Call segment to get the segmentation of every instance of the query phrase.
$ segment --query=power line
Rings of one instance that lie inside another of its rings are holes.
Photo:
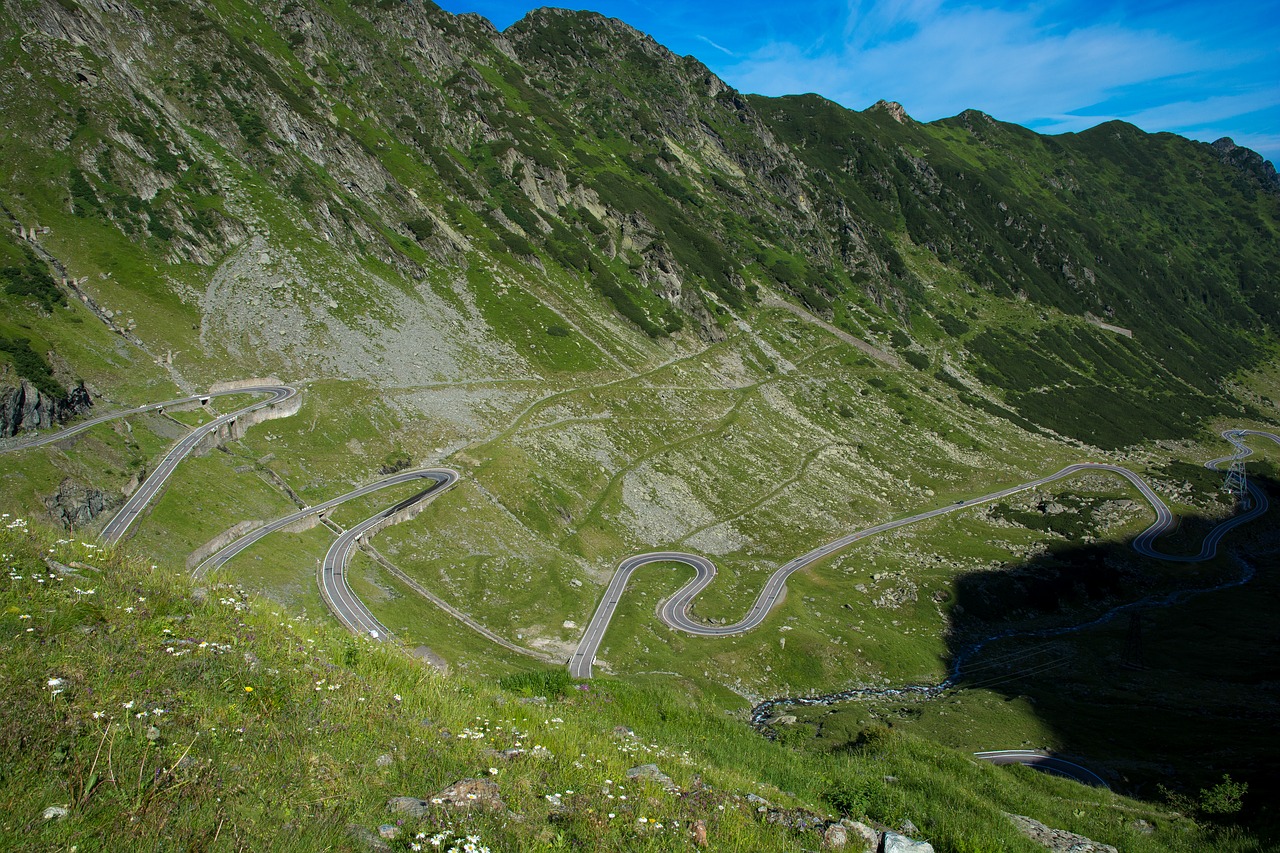
[[[1232,462],[1225,479],[1224,490],[1234,495],[1239,503],[1244,501],[1248,493],[1245,463],[1244,459],[1238,459]]]

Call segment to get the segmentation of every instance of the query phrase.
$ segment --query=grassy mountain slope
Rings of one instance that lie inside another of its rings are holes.
[[[820,830],[788,827],[802,820],[820,826],[844,815],[892,826],[910,818],[940,851],[1035,850],[1000,812],[1023,814],[1134,850],[1259,850],[1238,832],[1203,826],[1159,808],[1042,775],[979,765],[966,756],[877,728],[857,748],[812,756],[769,740],[743,737],[740,723],[701,708],[691,697],[666,685],[604,680],[577,689],[559,673],[489,683],[442,676],[401,654],[287,613],[227,583],[198,588],[169,572],[73,540],[54,541],[7,516],[0,536],[6,575],[0,582],[0,618],[5,630],[0,676],[6,689],[0,831],[6,850],[132,846],[138,849],[366,849],[380,824],[397,827],[392,849],[409,849],[442,832],[497,850],[604,849],[681,850],[691,847],[693,823],[702,821],[713,850],[789,850],[818,845]],[[466,777],[492,781],[502,805],[468,810],[432,798]],[[679,792],[627,776],[628,769],[652,761],[674,780]],[[429,801],[421,816],[397,815],[386,803],[402,795]],[[64,818],[41,818],[48,806],[68,809]]]

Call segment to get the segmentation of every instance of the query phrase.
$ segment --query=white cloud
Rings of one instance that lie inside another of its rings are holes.
[[[1064,114],[1101,101],[1118,88],[1211,66],[1211,57],[1167,34],[1106,24],[1067,29],[1042,26],[1033,12],[968,7],[945,9],[933,0],[900,0],[895,3],[851,6],[842,44],[805,47],[789,43],[771,43],[726,71],[739,87],[769,95],[815,90],[856,109],[882,98],[899,99],[912,115],[926,120],[950,115],[969,107],[982,109],[1005,120],[1024,121],[1045,115]]]

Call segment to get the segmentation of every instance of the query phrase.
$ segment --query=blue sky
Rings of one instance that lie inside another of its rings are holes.
[[[1045,133],[1076,131],[1119,117],[1151,132],[1172,131],[1204,142],[1227,136],[1280,163],[1280,0],[1246,0],[1230,3],[1201,0],[1122,0],[1102,3],[1077,0],[943,2],[939,0],[712,0],[688,5],[657,0],[599,0],[595,2],[553,4],[596,11],[629,23],[678,53],[695,55],[733,87],[745,92],[775,95],[815,92],[853,109],[863,109],[880,99],[900,101],[912,116],[925,122],[974,108]],[[504,30],[535,4],[498,0],[436,0],[450,12],[476,11]]]

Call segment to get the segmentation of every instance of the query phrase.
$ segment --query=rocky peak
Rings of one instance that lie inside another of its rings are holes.
[[[887,112],[892,119],[900,124],[906,125],[914,122],[899,102],[884,100],[879,100],[869,109]]]
[[[1254,180],[1263,188],[1271,192],[1280,193],[1280,175],[1273,164],[1251,149],[1236,145],[1230,137],[1222,137],[1210,145],[1218,154],[1222,162],[1242,172]]]
[[[515,39],[527,40],[553,36],[567,36],[583,44],[592,44],[604,48],[627,48],[638,47],[650,53],[672,59],[676,58],[674,54],[651,37],[620,20],[590,11],[581,11],[559,8],[542,7],[532,10],[506,30],[505,34]]]

